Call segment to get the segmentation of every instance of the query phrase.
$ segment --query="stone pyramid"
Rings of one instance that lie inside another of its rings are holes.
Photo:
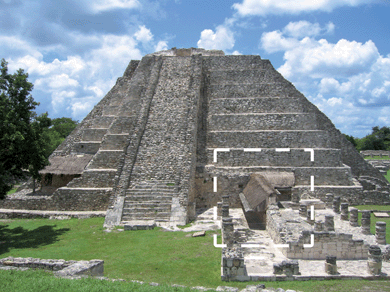
[[[222,51],[209,51],[201,49],[173,49],[144,56],[141,61],[131,61],[124,74],[107,94],[51,156],[52,165],[46,168],[42,173],[50,176],[45,186],[55,192],[40,205],[36,203],[37,209],[92,210],[107,210],[106,225],[145,220],[158,224],[184,224],[195,215],[195,209],[216,206],[222,195],[229,194],[231,207],[241,206],[240,194],[248,183],[251,174],[268,172],[293,174],[295,183],[280,191],[287,198],[295,194],[322,199],[326,193],[333,193],[351,204],[378,203],[389,201],[388,184],[382,175],[364,160],[354,148],[333,125],[331,121],[275,70],[269,61],[256,56],[225,56]],[[65,165],[75,170],[67,173]]]

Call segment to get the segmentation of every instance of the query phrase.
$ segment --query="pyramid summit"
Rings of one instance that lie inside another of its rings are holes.
[[[249,212],[256,211],[264,215],[270,199],[277,201],[288,201],[298,196],[323,200],[329,192],[350,204],[381,203],[389,200],[389,186],[382,174],[365,161],[322,112],[310,102],[266,60],[256,55],[225,56],[222,51],[191,48],[187,49],[173,49],[147,55],[140,61],[131,61],[124,73],[108,93],[55,151],[50,158],[51,165],[40,171],[44,177],[42,191],[47,195],[30,199],[6,199],[2,203],[1,208],[49,210],[107,210],[105,225],[131,224],[142,219],[158,225],[171,225],[184,224],[195,217],[197,209],[215,207],[223,195],[229,195],[230,207],[242,207]],[[261,215],[256,220],[265,220]]]

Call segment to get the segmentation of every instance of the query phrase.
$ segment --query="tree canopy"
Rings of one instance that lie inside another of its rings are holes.
[[[376,126],[372,128],[372,133],[362,138],[361,139],[346,135],[345,136],[359,151],[366,150],[390,150],[390,127],[385,127],[387,126],[381,127]]]
[[[8,73],[8,63],[2,58],[0,66],[0,121],[1,125],[0,134],[0,199],[3,199],[8,191],[12,189],[13,181],[17,178],[24,178],[24,172],[28,171],[31,176],[35,179],[40,180],[39,170],[49,164],[48,157],[53,151],[77,125],[78,122],[68,118],[58,118],[51,120],[46,113],[37,116],[34,110],[40,104],[34,100],[31,94],[34,85],[28,81],[28,74],[21,69],[13,74]]]

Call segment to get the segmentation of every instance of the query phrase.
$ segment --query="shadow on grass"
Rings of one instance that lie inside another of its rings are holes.
[[[8,228],[8,225],[0,226],[0,254],[6,253],[11,249],[32,248],[36,248],[44,245],[48,245],[53,243],[59,240],[58,237],[71,229],[65,228],[55,230],[56,225],[52,226],[47,225],[39,227],[33,230],[24,229],[23,227],[16,227],[12,229]]]

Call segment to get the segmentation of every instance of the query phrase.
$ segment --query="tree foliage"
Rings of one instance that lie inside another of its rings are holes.
[[[390,127],[385,127],[387,126],[381,127],[376,126],[372,128],[372,133],[362,138],[361,139],[346,135],[344,135],[359,151],[366,150],[390,150]]]
[[[46,141],[45,157],[49,157],[52,152],[61,144],[70,133],[74,130],[78,123],[70,118],[62,117],[64,118],[58,118],[52,119],[50,127],[44,130],[44,134]]]
[[[0,142],[0,200],[12,187],[12,182],[14,178],[23,178],[23,171],[28,170],[33,178],[40,179],[39,170],[49,163],[45,155],[45,141],[43,133],[45,128],[49,127],[51,123],[47,113],[37,116],[34,110],[39,103],[35,102],[30,93],[33,88],[33,84],[27,81],[29,75],[20,68],[15,74],[9,74],[6,60],[2,59],[0,68],[1,72],[0,79],[0,121],[1,125]]]

